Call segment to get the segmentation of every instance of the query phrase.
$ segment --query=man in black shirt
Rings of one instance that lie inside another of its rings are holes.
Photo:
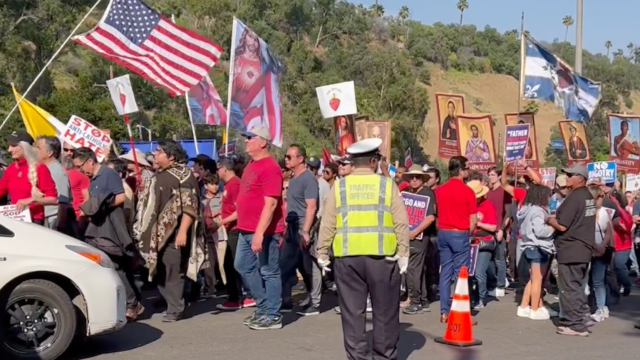
[[[425,216],[417,227],[410,232],[410,255],[407,276],[407,284],[410,302],[409,306],[403,309],[404,314],[416,314],[429,311],[429,303],[427,300],[427,295],[425,283],[425,262],[427,251],[427,247],[430,236],[435,236],[435,195],[433,191],[425,185],[429,178],[428,174],[424,173],[419,165],[414,165],[402,176],[402,180],[409,182],[409,186],[405,191],[426,197],[427,205]]]
[[[562,335],[581,336],[586,337],[589,333],[585,324],[584,311],[587,301],[583,286],[588,276],[588,264],[590,263],[595,245],[595,200],[586,186],[588,175],[587,167],[581,165],[575,165],[562,170],[567,176],[567,187],[572,190],[557,210],[555,217],[550,216],[547,221],[557,232],[555,243],[557,250],[560,296],[560,303],[563,313],[557,333]]]

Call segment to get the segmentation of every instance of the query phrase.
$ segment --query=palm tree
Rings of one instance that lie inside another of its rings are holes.
[[[469,7],[468,1],[466,0],[459,0],[457,4],[457,8],[460,12],[460,21],[459,25],[461,26],[463,21],[463,14],[464,10],[468,9]]]
[[[564,17],[562,21],[563,25],[566,27],[565,38],[565,43],[567,40],[569,27],[571,27],[574,23],[574,22],[573,18],[569,15],[568,15]]]
[[[634,46],[635,45],[631,42],[627,45],[627,49],[629,50],[629,56],[631,57],[633,52]]]
[[[408,33],[408,29],[406,29],[406,25],[405,24],[406,20],[410,17],[410,11],[408,7],[406,6],[402,6],[399,11],[399,12],[398,16],[401,21],[402,26]],[[406,34],[403,41],[404,42],[406,42],[407,38]]]
[[[607,57],[609,57],[610,49],[612,46],[612,42],[610,41],[606,41],[604,46],[607,50]]]
[[[376,0],[376,3],[372,5],[371,5],[370,9],[373,15],[378,18],[383,16],[384,14],[384,8],[382,5],[378,4],[378,1]]]

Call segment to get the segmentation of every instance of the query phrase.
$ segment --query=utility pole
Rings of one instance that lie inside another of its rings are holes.
[[[575,61],[575,73],[580,74],[582,73],[582,53],[583,45],[582,47],[583,24],[583,0],[577,0],[576,25],[576,41],[575,48],[576,46]]]

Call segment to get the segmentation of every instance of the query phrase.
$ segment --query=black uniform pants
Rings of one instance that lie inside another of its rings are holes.
[[[577,263],[575,264],[558,264],[558,271],[560,294],[559,298],[562,309],[563,316],[560,320],[560,326],[567,327],[575,331],[583,332],[587,331],[584,321],[585,309],[587,306],[587,297],[583,288],[588,272],[588,263]]]
[[[184,247],[176,248],[174,241],[170,241],[158,255],[157,271],[156,275],[158,287],[160,293],[167,303],[167,314],[172,314],[181,315],[185,309],[185,301],[184,297],[185,285],[185,276],[189,259],[190,247],[188,243]]]
[[[242,279],[239,273],[235,270],[234,263],[236,255],[236,251],[238,244],[239,234],[238,230],[232,230],[227,233],[228,236],[227,245],[225,256],[224,267],[227,280],[226,288],[228,295],[228,301],[233,302],[241,301],[242,289]]]
[[[372,256],[354,256],[335,258],[335,272],[343,331],[345,349],[349,360],[396,360],[400,329],[399,324],[399,308],[401,276],[396,262],[388,261],[384,257]],[[367,298],[370,293],[373,315],[373,352],[369,349],[364,336],[366,329],[366,316]]]
[[[425,265],[425,293],[428,294],[428,298],[430,302],[438,301],[439,282],[440,264],[439,254],[437,246],[437,237],[429,237],[427,243]]]
[[[408,294],[411,304],[418,305],[427,303],[427,296],[425,282],[425,264],[427,249],[428,239],[422,239],[418,240],[410,240],[410,254],[406,279],[407,281]]]

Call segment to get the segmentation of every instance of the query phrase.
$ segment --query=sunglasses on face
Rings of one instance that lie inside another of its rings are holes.
[[[283,190],[288,190],[288,186],[284,186],[286,187],[283,187]]]
[[[63,151],[66,152],[73,152],[74,149],[72,148],[63,148]]]

